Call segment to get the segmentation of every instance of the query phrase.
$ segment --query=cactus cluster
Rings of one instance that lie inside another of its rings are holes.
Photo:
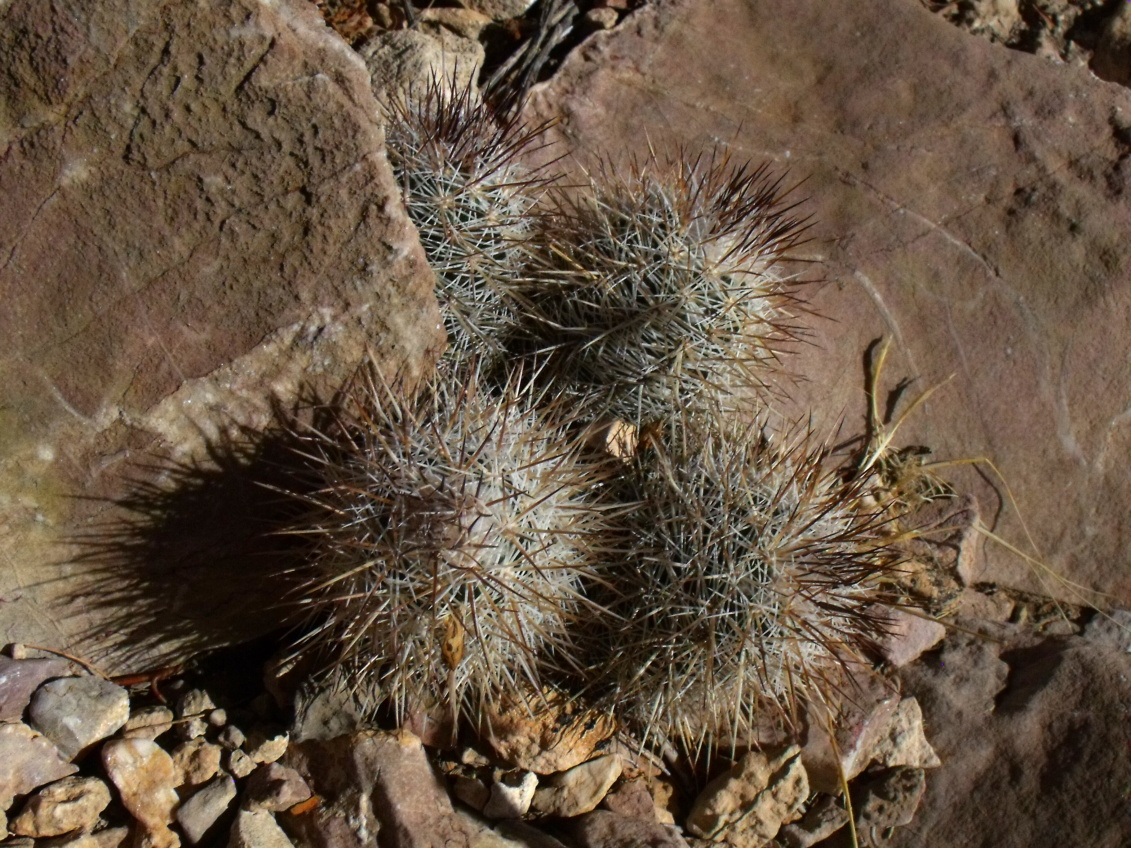
[[[496,115],[474,93],[435,86],[388,109],[390,158],[437,279],[451,346],[436,376],[414,400],[375,378],[356,386],[340,427],[302,434],[322,479],[299,526],[314,548],[298,589],[306,619],[296,650],[327,655],[357,679],[374,682],[402,716],[414,697],[448,693],[455,709],[474,710],[563,682],[656,742],[673,736],[699,744],[739,744],[764,709],[787,715],[807,700],[832,696],[838,668],[862,658],[887,623],[877,610],[898,554],[885,516],[868,507],[867,481],[806,433],[776,440],[759,423],[768,387],[787,343],[801,337],[803,284],[781,271],[779,261],[797,244],[806,224],[769,168],[732,165],[725,156],[650,158],[622,170],[607,164],[565,188],[521,161],[544,137]],[[639,448],[628,458],[585,449],[586,430],[614,418],[641,434]]]

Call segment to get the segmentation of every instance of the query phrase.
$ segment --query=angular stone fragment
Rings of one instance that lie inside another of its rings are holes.
[[[872,754],[872,762],[886,768],[909,766],[920,768],[934,768],[940,766],[941,762],[925,736],[922,713],[916,697],[907,697],[901,700],[894,713],[884,738],[879,741]]]
[[[795,819],[810,790],[799,746],[792,746],[772,756],[762,752],[749,752],[732,768],[709,783],[694,802],[687,821],[687,830],[696,836],[737,846],[763,844],[774,837],[782,825]]]
[[[922,769],[903,767],[885,771],[868,780],[854,792],[855,798],[856,823],[858,830],[881,832],[910,823],[913,819],[925,790],[925,773]]]
[[[230,807],[236,796],[236,786],[231,776],[224,775],[216,778],[186,798],[177,809],[176,819],[191,845],[201,842],[209,831]]]
[[[79,770],[65,758],[52,741],[26,725],[19,723],[0,724],[0,763],[4,764],[0,772],[0,810],[7,810],[11,805],[14,796],[27,794],[38,787],[75,773]]]
[[[688,844],[676,829],[643,819],[621,816],[608,811],[596,810],[569,821],[569,827],[575,848],[645,848],[688,848]]]
[[[111,799],[110,791],[103,781],[94,777],[67,777],[41,789],[26,801],[20,813],[9,823],[9,830],[16,834],[38,838],[56,836],[75,831],[91,830]]]
[[[294,848],[294,844],[278,824],[271,812],[261,809],[255,810],[240,810],[232,827],[228,848]]]
[[[32,697],[29,712],[30,723],[52,740],[68,758],[76,757],[95,743],[113,734],[126,723],[129,717],[129,695],[124,688],[100,677],[90,676],[68,677],[50,681],[40,686]]]
[[[622,764],[617,755],[605,755],[588,761],[563,772],[549,776],[534,794],[532,808],[544,815],[564,817],[574,817],[594,810],[621,774]]]
[[[312,792],[308,784],[297,771],[276,762],[260,766],[250,777],[245,788],[246,803],[275,812],[285,810],[311,797]]]
[[[499,774],[491,786],[488,800],[482,807],[483,814],[490,819],[521,819],[530,807],[539,782],[537,776],[531,772],[518,771],[510,773]]]
[[[178,779],[176,785],[193,787],[198,786],[212,779],[220,770],[223,748],[202,738],[195,738],[184,742],[172,751],[172,758]]]
[[[17,722],[22,720],[33,693],[42,683],[52,678],[67,676],[73,674],[72,664],[62,658],[16,660],[0,656],[0,722]]]
[[[132,712],[121,731],[122,738],[139,738],[153,740],[173,728],[174,713],[168,707],[160,706],[142,708]]]

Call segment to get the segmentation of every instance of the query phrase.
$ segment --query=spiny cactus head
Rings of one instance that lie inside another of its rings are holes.
[[[667,159],[653,156],[624,170],[603,164],[579,192],[555,192],[556,208],[541,221],[543,230],[532,245],[538,253],[521,291],[532,312],[528,333],[530,346],[551,360],[554,377],[600,409],[638,423],[668,417],[701,401],[734,405],[765,391],[769,372],[788,343],[798,338],[799,282],[779,271],[778,262],[798,243],[805,226],[782,183],[767,166],[732,165],[725,154],[705,157]]]
[[[544,413],[534,411],[535,398],[511,386],[492,392],[471,368],[463,373],[442,372],[413,399],[372,375],[353,386],[334,427],[302,430],[303,450],[321,476],[321,486],[301,498],[308,508],[292,531],[310,542],[308,566],[295,574],[294,611],[302,619],[295,651],[344,669],[359,688],[388,696],[399,719],[414,700],[424,695],[464,700],[475,712],[498,697],[539,690],[544,668],[555,663],[576,664],[569,623],[590,607],[580,594],[590,566],[587,549],[602,516],[590,493],[607,472],[600,461],[583,459],[578,449]]]
[[[650,739],[679,738],[693,745],[740,746],[767,711],[794,724],[801,703],[835,699],[842,670],[865,657],[888,623],[877,605],[890,599],[887,584],[901,558],[884,518],[863,506],[861,484],[843,478],[825,449],[803,434],[781,449],[736,423],[717,422],[708,428],[667,428],[651,450],[642,451],[625,479],[623,498],[637,498],[643,505],[628,515],[626,531],[634,549],[617,582],[617,597],[607,602],[618,621],[614,632],[601,637],[612,649],[597,676],[611,683],[605,697]]]
[[[545,125],[526,128],[516,118],[499,115],[472,87],[459,88],[435,79],[421,91],[411,91],[393,100],[387,111],[388,152],[411,220],[416,226],[429,263],[437,275],[437,294],[443,310],[452,359],[499,354],[516,321],[508,289],[524,260],[523,244],[530,235],[535,204],[552,177],[546,167],[530,169],[519,160],[545,145]]]

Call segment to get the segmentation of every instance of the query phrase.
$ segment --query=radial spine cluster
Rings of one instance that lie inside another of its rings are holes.
[[[607,165],[594,171],[581,191],[557,192],[553,209],[542,220],[535,256],[521,284],[532,348],[549,360],[551,379],[578,395],[587,406],[639,423],[663,419],[706,401],[727,406],[748,404],[760,396],[783,345],[798,336],[796,283],[778,271],[777,262],[799,239],[805,225],[784,198],[788,195],[767,167],[732,166],[725,156],[666,159],[655,156],[622,170]]]
[[[530,235],[533,208],[549,179],[542,169],[531,169],[519,163],[519,157],[539,147],[543,129],[525,130],[513,120],[500,119],[472,89],[453,89],[435,81],[421,90],[400,97],[388,108],[387,137],[391,162],[402,191],[404,202],[438,282],[438,292],[449,342],[449,359],[460,360],[472,355],[482,362],[499,355],[517,319],[507,290],[524,261],[524,245]]]
[[[309,571],[300,575],[300,594],[310,622],[297,647],[331,659],[356,680],[376,681],[402,717],[412,698],[452,689],[478,706],[502,694],[539,688],[543,668],[557,656],[572,657],[570,621],[586,604],[579,591],[591,564],[591,535],[603,515],[590,496],[603,472],[598,464],[585,462],[559,429],[533,408],[530,397],[509,388],[497,393],[483,388],[473,372],[464,385],[442,372],[415,401],[403,400],[399,391],[373,378],[351,392],[350,409],[331,432],[307,431],[305,453],[316,460],[324,486],[304,498],[310,509],[300,526],[313,547]]]
[[[889,598],[885,587],[899,561],[886,517],[862,508],[860,485],[845,480],[823,449],[801,434],[788,449],[776,448],[736,422],[721,422],[709,429],[672,428],[653,450],[639,455],[623,479],[623,498],[641,503],[625,518],[627,565],[616,584],[618,596],[609,603],[615,622],[604,639],[617,647],[605,657],[609,667],[595,678],[607,684],[606,698],[654,739],[677,737],[692,743],[741,744],[764,711],[795,718],[798,704],[836,688],[836,672],[859,659],[885,631],[887,620],[876,605]]]

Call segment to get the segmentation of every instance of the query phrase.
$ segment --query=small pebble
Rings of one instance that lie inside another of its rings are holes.
[[[243,750],[237,749],[229,752],[227,770],[237,779],[245,777],[253,772],[256,768],[256,764]]]
[[[172,728],[174,717],[172,710],[162,706],[153,706],[139,709],[133,712],[123,727],[120,736],[124,738],[140,738],[154,740]]]
[[[220,745],[229,750],[234,750],[243,746],[246,741],[246,736],[236,725],[227,725],[220,733],[217,738]]]

